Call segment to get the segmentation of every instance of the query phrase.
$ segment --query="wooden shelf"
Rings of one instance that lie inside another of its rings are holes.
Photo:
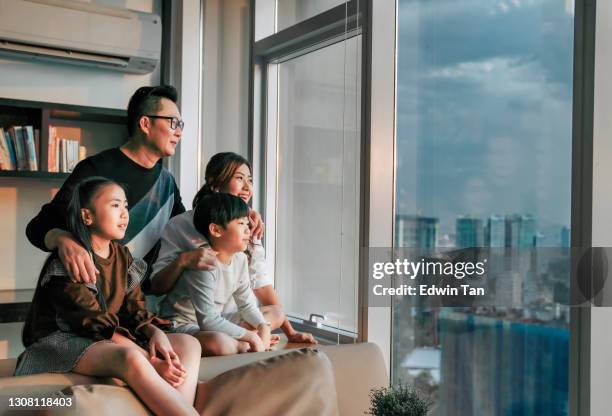
[[[0,170],[0,177],[13,178],[34,178],[41,179],[60,180],[64,180],[71,174],[67,173],[60,173],[40,171],[24,171],[4,170]]]
[[[12,107],[24,109],[21,111],[34,110],[43,111],[46,117],[59,120],[88,121],[126,125],[127,121],[127,112],[124,110],[63,104],[19,100],[0,98],[0,106],[5,107]]]

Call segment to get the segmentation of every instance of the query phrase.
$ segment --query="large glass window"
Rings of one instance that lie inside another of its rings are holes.
[[[502,247],[536,250],[569,245],[571,190],[572,74],[574,17],[572,1],[548,0],[514,1],[465,0],[460,2],[443,0],[400,0],[398,13],[397,126],[395,242],[396,246],[424,248]],[[435,400],[434,415],[560,415],[568,413],[569,314],[567,306],[560,305],[555,293],[544,293],[536,282],[547,282],[547,287],[568,288],[569,273],[562,263],[531,258],[527,265],[501,281],[512,294],[517,308],[502,306],[477,310],[418,307],[405,298],[394,304],[392,366],[393,380],[415,385]]]
[[[312,313],[322,315],[325,324],[356,333],[356,295],[359,246],[359,204],[360,104],[360,66],[361,36],[356,36],[278,64],[278,111],[276,195],[276,286],[286,308],[292,316],[308,319]]]

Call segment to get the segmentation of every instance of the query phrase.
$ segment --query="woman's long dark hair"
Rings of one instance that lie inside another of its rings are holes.
[[[71,232],[73,237],[91,253],[93,253],[90,231],[84,223],[81,214],[81,209],[85,208],[92,209],[92,200],[102,187],[110,185],[121,185],[105,177],[95,176],[80,181],[73,189],[67,210],[67,231]],[[41,302],[48,302],[51,300],[40,298],[41,282],[52,260],[57,259],[57,251],[54,251],[46,260],[41,271],[30,307],[28,311],[22,332],[22,341],[24,346],[28,346],[37,340],[36,331],[34,327],[33,317],[41,315],[36,310],[41,307]]]
[[[243,165],[247,165],[252,173],[252,168],[250,162],[242,156],[232,152],[222,152],[214,155],[207,164],[205,171],[205,183],[195,196],[192,205],[193,209],[197,206],[200,199],[209,194],[222,191],[229,183],[238,168]]]

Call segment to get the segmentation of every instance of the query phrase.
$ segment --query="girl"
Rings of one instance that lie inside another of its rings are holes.
[[[128,249],[114,241],[122,239],[127,228],[129,217],[125,192],[117,183],[103,177],[93,177],[84,180],[75,186],[68,209],[68,229],[90,253],[100,274],[95,283],[82,284],[71,281],[56,252],[51,254],[43,267],[23,332],[23,343],[27,347],[18,360],[15,375],[25,375],[46,372],[73,372],[91,376],[114,377],[124,380],[155,414],[172,415],[185,415],[198,414],[193,407],[201,351],[198,343],[193,338],[179,334],[165,334],[160,328],[168,327],[169,322],[158,318],[145,309],[145,301],[139,286],[146,272],[146,263],[132,258]]]
[[[172,218],[164,230],[159,256],[153,270],[152,289],[159,294],[169,292],[184,269],[203,269],[203,257],[209,255],[211,249],[199,248],[207,240],[195,230],[193,223],[193,210]],[[266,269],[264,248],[259,240],[253,238],[247,249],[251,286],[261,305],[262,312],[271,325],[271,330],[281,327],[290,342],[301,343],[317,343],[310,333],[302,333],[295,330],[282,311],[279,300]],[[214,155],[207,165],[205,172],[205,183],[194,198],[193,207],[205,196],[217,192],[227,193],[239,197],[248,203],[252,196],[252,182],[251,165],[246,159],[236,153],[226,152]],[[219,339],[199,339],[204,347],[204,354],[213,355],[225,355],[244,351],[248,346],[222,337]],[[178,329],[188,333],[197,333],[199,328],[195,325],[191,327]],[[278,342],[278,336],[273,335],[271,343]],[[228,305],[227,310],[235,309],[235,305]],[[218,334],[206,334],[206,335],[219,338]],[[198,338],[205,336],[200,332]],[[248,324],[242,324],[248,328]]]

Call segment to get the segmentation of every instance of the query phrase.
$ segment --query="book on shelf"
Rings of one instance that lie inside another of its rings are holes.
[[[28,167],[25,150],[25,142],[22,133],[22,126],[13,126],[9,128],[9,133],[12,140],[14,144],[16,152],[17,170],[28,170]]]
[[[57,139],[58,141],[57,134],[57,129],[51,125],[49,128],[48,146],[47,163],[48,168],[48,172],[59,172],[59,167],[57,161],[57,145],[58,147]]]
[[[2,137],[0,138],[7,145],[10,160],[10,164],[8,170],[16,170],[17,166],[16,154],[15,153],[14,144],[9,134],[8,130],[4,130],[0,127],[0,134]]]
[[[25,142],[26,154],[28,170],[33,171],[38,171],[37,154],[36,150],[34,130],[32,126],[24,126],[22,129],[22,134],[24,138]]]
[[[13,170],[8,144],[5,139],[4,130],[0,127],[0,170]]]
[[[39,136],[39,131],[32,126],[14,126],[0,129],[0,157],[2,161],[0,168],[4,170],[39,171],[38,165],[39,161],[38,151],[36,145],[36,141]]]

